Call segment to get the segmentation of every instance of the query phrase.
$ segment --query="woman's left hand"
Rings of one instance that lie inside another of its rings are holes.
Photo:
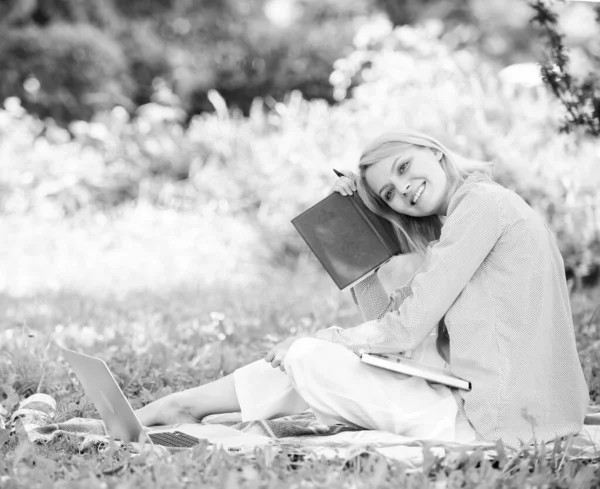
[[[281,371],[285,371],[283,364],[284,360],[287,353],[292,344],[297,340],[301,338],[300,336],[293,336],[295,337],[290,337],[282,341],[276,345],[266,354],[265,359],[266,362],[270,363],[273,368],[279,367]]]

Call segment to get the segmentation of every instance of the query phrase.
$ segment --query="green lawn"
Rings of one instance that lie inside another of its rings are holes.
[[[82,398],[80,387],[74,385],[64,363],[60,362],[54,341],[105,358],[134,407],[171,392],[210,381],[258,358],[275,340],[296,332],[311,331],[334,324],[353,325],[361,320],[347,294],[340,293],[314,262],[307,258],[294,270],[280,270],[261,260],[249,260],[258,245],[242,233],[230,233],[231,229],[209,230],[208,225],[192,216],[148,210],[139,219],[132,210],[115,217],[97,216],[62,222],[7,218],[0,219],[0,235],[8,238],[0,246],[0,312],[0,387],[2,403],[10,412],[18,400],[36,391],[47,392],[59,401],[57,420],[78,416],[95,416],[94,407]],[[204,444],[191,451],[161,458],[151,454],[133,458],[124,450],[79,453],[64,440],[45,447],[32,446],[23,435],[9,437],[0,431],[0,487],[122,487],[301,487],[589,487],[597,472],[596,465],[572,459],[560,449],[548,459],[530,449],[515,461],[501,456],[496,461],[482,460],[482,454],[452,454],[443,459],[427,457],[423,470],[407,474],[405,465],[373,453],[346,461],[303,457],[291,446],[276,455],[267,449],[258,449],[254,457],[210,451]],[[600,312],[594,315],[600,294],[598,290],[573,291],[572,300],[579,349],[594,400],[599,393]]]

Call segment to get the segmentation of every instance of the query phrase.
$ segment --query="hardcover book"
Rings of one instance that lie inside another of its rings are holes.
[[[362,201],[357,192],[345,197],[336,191],[329,195],[293,219],[291,222],[341,291],[350,287],[367,276],[394,256],[401,253],[400,243],[391,223],[371,212]]]

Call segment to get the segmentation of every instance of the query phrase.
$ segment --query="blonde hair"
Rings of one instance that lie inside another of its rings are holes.
[[[493,163],[465,158],[450,150],[433,137],[414,131],[400,131],[383,134],[367,145],[360,158],[357,185],[359,195],[368,208],[393,224],[404,253],[413,252],[424,254],[430,242],[440,238],[442,222],[439,216],[414,217],[398,213],[389,207],[387,203],[374,191],[368,185],[366,179],[366,172],[369,167],[376,163],[397,153],[401,146],[409,145],[427,148],[441,152],[443,156],[440,161],[450,183],[450,189],[451,193],[471,175],[479,175],[493,179]]]

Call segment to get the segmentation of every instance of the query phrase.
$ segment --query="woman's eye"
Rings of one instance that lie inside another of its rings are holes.
[[[403,174],[406,169],[407,165],[408,167],[408,162],[407,162],[403,164],[402,164],[399,169],[399,173],[402,174]]]
[[[391,199],[393,195],[393,189],[391,189],[387,191],[384,196],[385,200],[387,201],[391,200]]]

